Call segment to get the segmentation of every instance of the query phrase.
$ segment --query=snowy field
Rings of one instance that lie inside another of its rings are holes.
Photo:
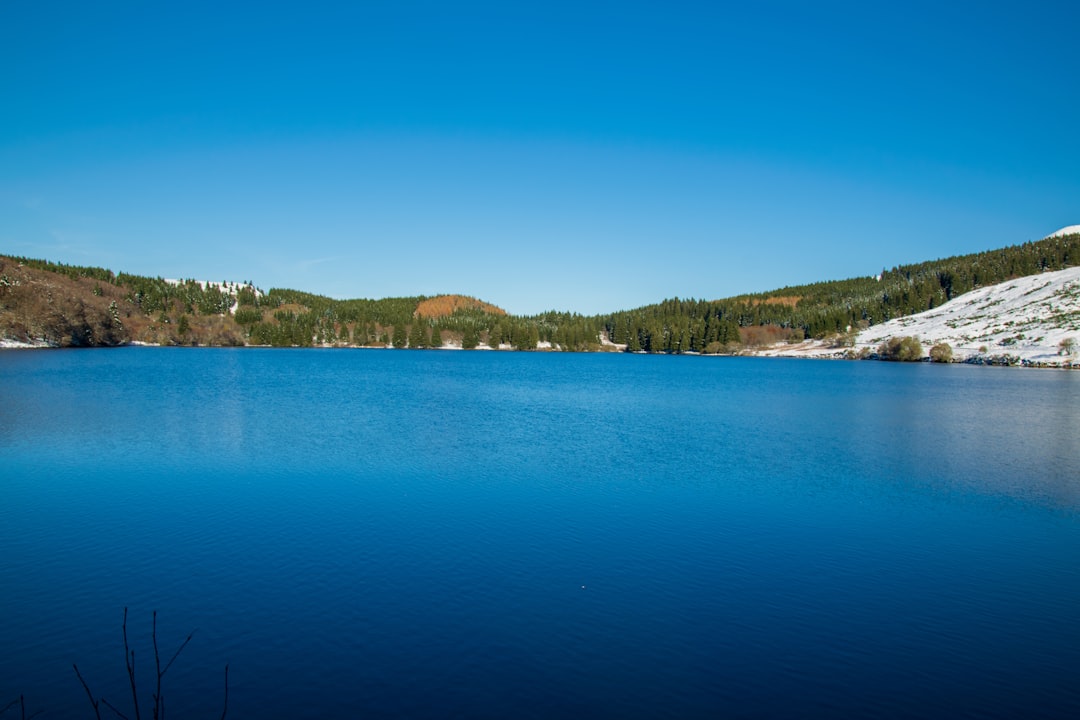
[[[937,343],[947,343],[952,347],[955,360],[1000,360],[1006,357],[1014,362],[1064,365],[1080,362],[1080,267],[1019,278],[966,293],[937,308],[918,314],[892,320],[872,327],[857,334],[853,348],[837,348],[818,341],[809,341],[795,345],[773,347],[757,354],[773,356],[826,357],[841,356],[846,352],[875,351],[884,340],[892,337],[913,336],[921,342],[925,353]],[[1064,352],[1062,342],[1073,339],[1074,347],[1071,353]]]

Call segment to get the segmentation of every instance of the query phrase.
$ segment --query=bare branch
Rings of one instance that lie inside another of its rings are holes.
[[[44,713],[44,710],[38,710],[27,717],[26,713],[25,696],[21,694],[18,698],[12,701],[7,705],[0,709],[0,715],[2,715],[11,709],[18,705],[20,709],[20,716],[21,720],[30,720]]]
[[[129,648],[126,625],[128,608],[125,606],[122,628],[125,652],[125,662],[129,678],[132,694],[135,716],[136,720],[140,720],[139,703],[138,705],[134,663],[135,657],[135,652]]]
[[[156,620],[157,612],[155,609],[152,614],[152,643],[154,655],[155,667],[157,676],[155,692],[153,696],[154,703],[153,708],[153,716],[154,720],[159,720],[161,704],[161,680],[163,674],[161,670],[159,653],[156,635]]]
[[[92,693],[87,683],[81,674],[76,664],[73,663],[73,668],[89,699],[94,709],[97,720],[101,718],[99,706],[99,702],[95,701]]]
[[[225,720],[227,712],[228,704],[228,671],[229,667],[226,663],[225,670],[225,693],[224,698],[223,711],[221,715],[221,720]]]
[[[197,629],[192,631],[182,643],[167,664],[165,668],[161,671],[160,675],[163,676],[168,670],[186,646],[191,640]]]
[[[126,716],[110,703],[103,696],[100,701],[116,714],[120,718],[123,720],[129,720]]]
[[[153,720],[166,720],[166,705],[162,688],[163,678],[175,661],[193,638],[196,630],[192,630],[175,651],[167,663],[162,666],[157,634],[157,611],[153,611],[151,636],[156,678],[153,696]],[[125,662],[130,688],[135,720],[141,720],[141,712],[138,699],[136,671],[135,666],[135,651],[131,648],[127,630],[128,608],[124,607],[122,627]],[[97,700],[77,665],[73,664],[73,669],[86,694],[95,712],[96,720],[101,720],[100,706],[104,705],[121,720],[130,720],[127,716],[102,696]],[[17,705],[22,706],[22,719],[27,719],[24,701],[21,697],[0,709],[0,716]],[[221,718],[225,718],[228,706],[228,664],[225,668],[225,698]]]

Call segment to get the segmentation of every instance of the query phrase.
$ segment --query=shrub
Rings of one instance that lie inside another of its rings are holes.
[[[1075,350],[1076,342],[1074,337],[1066,337],[1061,340],[1058,346],[1059,348],[1059,354],[1069,356],[1071,356]]]
[[[907,336],[889,338],[879,346],[878,353],[881,358],[887,360],[908,362],[921,360],[924,356],[921,344],[916,338]]]
[[[930,349],[929,356],[931,361],[939,363],[951,363],[953,360],[953,348],[947,343],[937,343]]]
[[[710,341],[703,350],[703,354],[733,354],[737,352],[738,348],[738,343],[725,343],[718,341]]]
[[[843,355],[844,359],[855,360],[862,360],[867,359],[871,356],[872,352],[871,348],[867,346],[863,346],[858,349],[850,348],[846,350]]]

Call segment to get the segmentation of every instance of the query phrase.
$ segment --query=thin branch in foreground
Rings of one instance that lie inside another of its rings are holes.
[[[2,715],[12,708],[17,705],[21,705],[21,713],[22,717],[25,717],[25,709],[24,696],[20,695],[19,697],[12,701],[7,705],[0,709],[0,715]]]
[[[76,664],[73,663],[73,668],[89,699],[95,712],[96,719],[101,720],[99,701],[95,701],[92,693],[87,683],[81,674]]]
[[[155,692],[153,696],[154,703],[152,714],[154,720],[159,720],[162,702],[161,693],[161,684],[162,674],[156,634],[156,620],[157,612],[155,609],[152,614],[152,644],[154,656],[156,675],[157,675]]]
[[[20,716],[21,720],[31,720],[44,712],[42,709],[28,716],[26,714],[25,696],[21,694],[18,698],[12,701],[2,708],[0,708],[0,715],[4,714],[9,710],[18,705],[20,709]]]
[[[107,707],[114,712],[117,716],[123,720],[128,720],[127,716],[126,716],[114,706],[110,703],[103,696],[100,701]]]
[[[179,646],[163,668],[161,661],[160,648],[157,640],[156,627],[157,612],[154,610],[151,636],[153,649],[156,680],[154,687],[152,708],[153,720],[166,720],[166,705],[162,688],[162,679],[192,639],[197,630],[192,630]],[[127,620],[128,610],[125,606],[122,627],[125,662],[131,693],[135,720],[141,720],[141,712],[138,700],[135,664],[135,651],[131,649],[127,631]],[[121,720],[130,720],[127,716],[103,696],[96,700],[92,690],[76,664],[72,664],[74,671],[95,712],[96,720],[101,720],[100,706],[104,705]],[[23,699],[21,697],[0,709],[0,716],[19,704],[23,707],[22,720],[27,720]],[[228,663],[225,667],[225,693],[221,719],[226,718],[228,707]],[[41,714],[40,711],[29,717]]]
[[[228,704],[228,673],[229,667],[226,663],[224,672],[225,676],[225,688],[223,710],[221,716],[221,720],[225,720],[227,712]]]
[[[135,652],[129,648],[126,625],[128,609],[126,606],[124,610],[122,629],[125,653],[125,661],[130,683],[136,720],[140,720],[139,704],[138,704],[134,662],[135,660]]]
[[[163,677],[170,667],[193,637],[197,629],[191,632],[179,647],[160,674]]]
[[[17,705],[20,707],[20,716],[21,720],[30,720],[42,714],[45,710],[40,710],[28,716],[26,714],[25,696],[21,694],[18,698],[12,701],[7,705],[0,709],[0,715],[2,715]]]
[[[162,689],[162,679],[177,658],[192,639],[196,630],[192,631],[180,645],[162,670],[156,634],[156,622],[157,610],[153,611],[152,638],[155,666],[157,676],[155,692],[153,696],[153,720],[165,720],[165,709]]]

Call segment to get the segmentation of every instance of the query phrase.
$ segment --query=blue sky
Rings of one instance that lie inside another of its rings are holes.
[[[0,5],[0,252],[143,274],[252,281],[261,287],[290,287],[346,299],[457,292],[476,296],[522,315],[553,309],[593,314],[635,307],[670,297],[718,298],[793,284],[876,273],[880,268],[1032,240],[1080,220],[1080,53],[1075,52],[1080,6],[1067,2],[439,3],[410,2],[200,3],[10,1]]]

